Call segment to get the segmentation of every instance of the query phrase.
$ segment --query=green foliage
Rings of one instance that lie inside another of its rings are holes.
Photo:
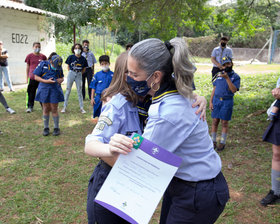
[[[210,27],[203,32],[203,35],[220,34],[226,35],[232,38],[230,41],[231,46],[239,47],[241,46],[250,47],[261,48],[269,37],[270,33],[270,27],[276,29],[280,27],[279,18],[278,14],[280,10],[280,3],[274,0],[270,1],[264,0],[254,0],[250,1],[244,0],[239,0],[235,3],[231,4],[225,4],[221,6],[212,8],[213,12],[209,18],[204,21]]]
[[[25,4],[45,10],[61,14],[67,16],[65,20],[54,17],[49,17],[49,21],[54,23],[56,28],[55,33],[58,39],[62,41],[67,42],[71,41],[73,43],[72,39],[73,35],[73,30],[74,24],[77,28],[85,25],[89,22],[95,23],[97,20],[97,13],[96,9],[91,0],[82,0],[84,1],[78,0],[25,0]]]

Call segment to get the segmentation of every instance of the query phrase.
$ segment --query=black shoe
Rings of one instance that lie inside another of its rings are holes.
[[[270,190],[268,194],[260,201],[261,205],[266,206],[271,204],[280,203],[280,196],[275,195],[273,190]]]
[[[49,128],[44,128],[43,132],[43,136],[48,136],[50,132],[49,133]]]
[[[222,143],[221,142],[217,148],[217,151],[223,151],[225,148],[225,144]]]
[[[213,146],[215,150],[217,147],[217,142],[214,142],[213,140]]]
[[[60,135],[60,129],[58,128],[54,128],[53,135],[53,136],[57,136]]]

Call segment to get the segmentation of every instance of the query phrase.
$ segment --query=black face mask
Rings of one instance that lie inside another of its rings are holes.
[[[222,42],[221,45],[223,47],[227,46],[226,45],[226,43]]]
[[[227,67],[225,68],[225,72],[230,73],[232,70],[232,65],[231,67]]]

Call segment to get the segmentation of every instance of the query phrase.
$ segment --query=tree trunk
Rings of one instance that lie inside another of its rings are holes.
[[[114,37],[113,42],[110,54],[110,58],[111,56],[114,48],[115,40],[116,42],[116,37],[118,30],[117,28],[114,35]]]

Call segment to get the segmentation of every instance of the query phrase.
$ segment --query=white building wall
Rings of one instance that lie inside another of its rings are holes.
[[[3,8],[0,8],[0,38],[3,42],[4,48],[8,49],[9,56],[8,60],[10,72],[11,79],[14,84],[19,84],[26,83],[26,63],[24,62],[26,55],[33,51],[32,47],[33,43],[38,41],[41,42],[41,53],[45,54],[47,57],[51,52],[55,51],[55,40],[52,35],[47,34],[46,29],[47,31],[48,27],[45,17],[37,14],[34,14],[21,11]],[[54,28],[52,25],[52,31]]]

